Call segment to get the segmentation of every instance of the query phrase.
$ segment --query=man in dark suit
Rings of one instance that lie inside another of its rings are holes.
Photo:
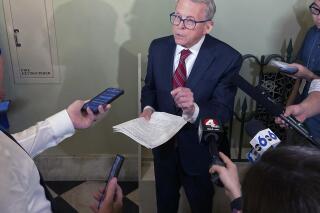
[[[223,122],[227,122],[231,119],[236,88],[230,82],[231,76],[239,71],[242,61],[241,55],[231,47],[207,34],[212,30],[213,24],[212,18],[215,12],[215,6],[213,0],[177,0],[176,11],[169,15],[173,26],[173,36],[164,37],[155,40],[151,43],[149,51],[147,72],[141,98],[143,112],[139,115],[149,120],[154,110],[183,116],[188,122],[171,140],[153,150],[156,183],[157,205],[158,212],[169,213],[177,212],[179,200],[179,190],[182,184],[186,193],[192,212],[199,212],[204,213],[212,211],[213,188],[208,171],[210,163],[210,155],[207,147],[200,144],[197,133],[199,120],[206,117],[213,117]]]

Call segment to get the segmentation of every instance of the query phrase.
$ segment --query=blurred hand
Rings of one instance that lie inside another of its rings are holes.
[[[94,195],[94,199],[98,202],[90,206],[91,210],[95,213],[121,213],[123,204],[122,199],[123,199],[123,195],[121,187],[117,184],[117,178],[112,178],[108,184],[105,194],[105,197],[100,206],[99,210],[98,207],[101,196],[103,196],[103,189],[102,189]]]
[[[87,111],[86,113],[81,112],[81,109],[85,101],[79,100],[77,100],[71,104],[67,109],[67,112],[73,124],[75,129],[84,129],[90,127],[95,122],[103,118],[107,113],[111,107],[111,105],[108,105],[104,107],[100,105],[98,108],[99,113],[95,115],[90,109],[88,106]]]
[[[209,171],[211,173],[217,172],[221,181],[224,185],[225,192],[231,201],[241,196],[241,186],[239,180],[237,168],[235,164],[225,155],[221,152],[218,153],[220,157],[223,161],[225,163],[226,167],[215,165],[212,166]]]
[[[308,116],[309,114],[308,110],[304,103],[299,103],[301,104],[291,105],[286,107],[284,114],[285,117],[290,116],[290,115],[295,117],[299,122],[304,122]],[[284,128],[288,128],[288,124],[282,119],[280,117],[276,117],[275,119],[275,123],[279,125],[280,127]]]
[[[275,119],[275,123],[279,125],[280,127],[284,128],[288,128],[288,124],[281,118],[280,117],[276,117]]]
[[[295,67],[299,70],[294,74],[287,74],[287,76],[297,79],[297,78],[300,79],[305,79],[309,81],[314,80],[312,79],[318,78],[315,74],[306,67],[300,64],[295,63],[291,63],[293,64],[290,64],[290,66]]]
[[[291,115],[295,117],[298,121],[303,122],[304,122],[308,115],[307,116],[307,112],[306,110],[308,109],[305,109],[303,104],[298,104],[296,105],[291,105],[287,107],[286,108],[284,115],[286,116],[290,116]]]
[[[145,120],[149,121],[153,112],[155,112],[150,108],[145,108],[141,114],[140,113],[139,117],[143,117]]]
[[[194,102],[193,93],[189,88],[183,87],[179,87],[171,91],[171,94],[177,107],[181,108],[183,111],[185,113],[192,116],[195,110]]]

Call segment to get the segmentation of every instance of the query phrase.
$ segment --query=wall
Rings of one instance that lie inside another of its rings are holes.
[[[61,68],[62,80],[60,84],[43,85],[39,84],[13,84],[5,24],[2,3],[0,7],[0,43],[6,62],[6,83],[7,97],[13,101],[10,113],[10,120],[13,132],[21,130],[65,107],[75,99],[81,98],[88,99],[108,86],[118,86],[126,90],[126,94],[114,103],[112,109],[107,118],[93,128],[81,131],[60,146],[49,150],[47,154],[61,154],[122,153],[137,154],[137,145],[126,137],[119,134],[112,134],[112,125],[137,117],[137,54],[142,53],[143,71],[145,66],[148,45],[153,38],[170,34],[169,12],[174,11],[174,0],[124,0],[120,1],[106,0],[53,0],[59,63]],[[251,53],[259,57],[263,54],[283,53],[289,39],[293,38],[295,51],[298,48],[307,29],[312,23],[307,7],[311,1],[295,0],[271,0],[267,1],[257,0],[217,0],[217,13],[214,19],[215,25],[212,34],[233,46],[243,54]],[[254,71],[245,63],[242,73],[247,76],[252,76]]]

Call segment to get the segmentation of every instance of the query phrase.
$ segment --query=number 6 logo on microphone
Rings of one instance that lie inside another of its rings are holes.
[[[260,145],[260,146],[264,147],[268,145],[268,143],[265,137],[258,136],[258,142]]]
[[[263,154],[269,147],[277,145],[280,141],[278,137],[269,129],[265,129],[261,131],[257,133],[257,134],[250,143],[258,153]]]

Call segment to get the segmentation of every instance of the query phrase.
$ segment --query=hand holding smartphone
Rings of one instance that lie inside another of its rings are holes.
[[[98,209],[100,208],[101,204],[105,197],[107,187],[110,180],[114,177],[118,177],[119,173],[125,158],[122,156],[118,154],[117,154],[110,171],[105,182],[106,182],[103,192],[103,194],[99,200]]]
[[[94,114],[98,114],[99,113],[98,108],[99,105],[105,106],[113,101],[123,94],[124,94],[124,90],[117,88],[108,88],[102,92],[83,105],[83,106],[81,110],[82,112],[86,112],[87,107],[88,107],[92,110]]]

